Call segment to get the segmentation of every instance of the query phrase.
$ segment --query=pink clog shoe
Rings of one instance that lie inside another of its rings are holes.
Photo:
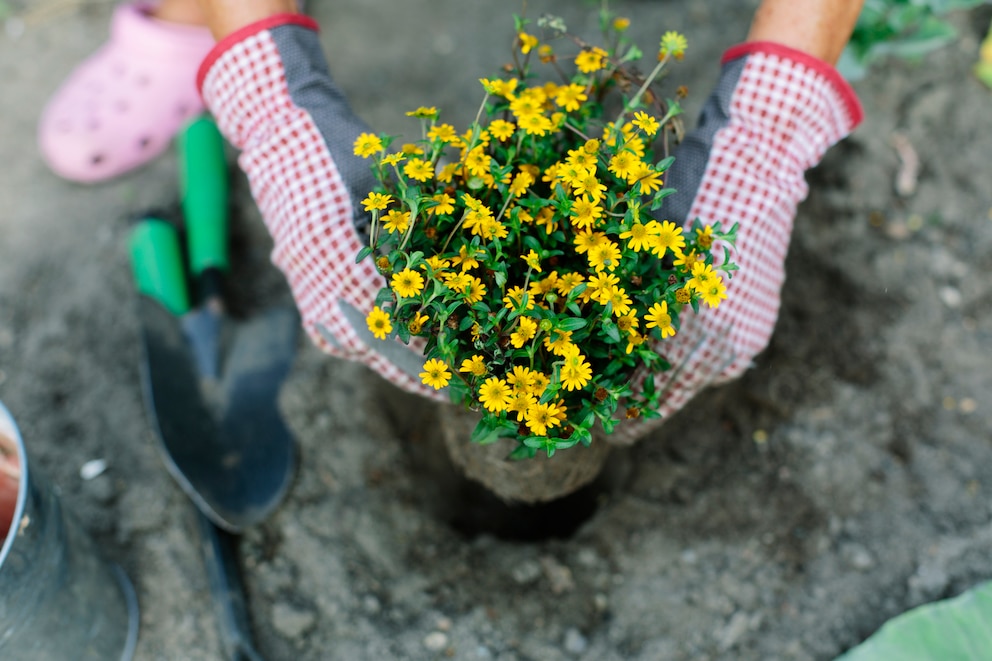
[[[83,183],[94,183],[115,177],[145,164],[166,150],[173,138],[188,119],[204,110],[195,82],[197,67],[216,42],[207,28],[158,21],[149,14],[152,4],[137,3],[120,5],[114,12],[109,41],[79,66],[57,91],[43,112],[39,126],[39,145],[43,158],[52,170],[64,178]]]

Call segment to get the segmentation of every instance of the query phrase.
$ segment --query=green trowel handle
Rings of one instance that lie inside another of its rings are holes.
[[[213,120],[205,115],[190,122],[180,134],[177,145],[178,149],[182,206],[186,224],[188,255],[191,272],[196,277],[208,269],[226,270],[228,263],[227,238],[227,218],[229,187],[227,165],[224,149],[224,140]]]
[[[180,244],[176,229],[166,221],[147,217],[136,224],[130,238],[130,251],[132,267],[137,289],[140,293],[155,299],[174,315],[184,315],[190,308]]]

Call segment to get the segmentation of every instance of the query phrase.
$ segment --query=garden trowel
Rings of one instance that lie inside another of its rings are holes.
[[[179,146],[186,243],[185,255],[175,225],[161,219],[145,218],[137,222],[131,236],[131,256],[138,292],[144,354],[143,375],[145,393],[169,471],[203,513],[219,527],[235,533],[264,519],[282,500],[293,476],[295,449],[293,439],[277,408],[277,395],[295,354],[299,323],[295,308],[271,308],[242,321],[226,317],[222,293],[222,277],[227,268],[227,170],[222,139],[211,119],[201,118],[188,125],[180,137]]]

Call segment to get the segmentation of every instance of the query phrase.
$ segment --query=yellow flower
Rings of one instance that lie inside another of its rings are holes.
[[[543,396],[545,390],[550,383],[550,377],[547,375],[537,371],[532,370],[532,375],[533,381],[529,392],[534,396],[539,398]]]
[[[367,317],[367,326],[376,338],[381,339],[385,339],[388,334],[392,331],[392,327],[389,314],[381,309],[379,306],[375,306]]]
[[[525,54],[529,53],[532,49],[538,45],[538,38],[532,35],[522,32],[521,31],[518,35],[521,45],[521,52]]]
[[[390,154],[383,158],[383,164],[390,165],[394,166],[400,162],[405,159],[405,155],[399,152],[395,152]]]
[[[577,168],[580,168],[586,172],[595,173],[598,164],[596,151],[591,152],[584,148],[576,148],[568,151],[566,163]]]
[[[554,60],[554,50],[550,45],[546,44],[541,44],[538,49],[538,54],[541,62],[546,63],[550,62]]]
[[[439,193],[431,197],[431,201],[433,201],[434,205],[427,207],[426,211],[435,215],[450,214],[454,212],[454,198],[444,193]]]
[[[514,98],[514,93],[519,81],[515,78],[509,80],[493,79],[479,79],[487,93],[496,96],[501,96],[510,99]]]
[[[487,290],[482,280],[475,276],[467,276],[467,282],[461,291],[465,300],[469,305],[473,305],[481,300],[486,295]]]
[[[583,254],[596,247],[602,241],[607,240],[606,235],[601,232],[594,232],[588,230],[577,233],[574,240],[575,249],[578,254]]]
[[[559,294],[566,296],[577,286],[584,281],[583,275],[576,273],[567,273],[559,278],[556,284],[556,288]]]
[[[409,161],[404,167],[404,173],[409,177],[418,181],[423,182],[434,176],[434,168],[433,164],[420,158],[416,158]]]
[[[584,199],[580,199],[573,202],[571,206],[570,215],[572,224],[577,227],[584,230],[589,230],[595,225],[597,220],[602,217],[603,209],[592,201]]]
[[[511,402],[511,397],[512,393],[505,381],[496,377],[489,377],[479,389],[479,401],[484,407],[488,411],[496,413],[506,410]]]
[[[712,265],[698,261],[692,264],[691,273],[692,276],[687,284],[688,287],[702,293],[703,290],[709,287],[710,280],[719,279],[719,277],[713,269]]]
[[[558,229],[558,222],[555,218],[555,213],[553,207],[544,207],[538,212],[538,216],[536,220],[537,225],[545,229],[546,234],[551,234]]]
[[[625,351],[628,355],[632,352],[633,348],[642,344],[645,342],[646,338],[635,331],[632,331],[628,336],[628,343]]]
[[[538,254],[534,250],[530,250],[527,255],[522,256],[522,259],[527,263],[528,267],[538,272],[542,272],[542,270]]]
[[[544,404],[538,403],[531,406],[527,411],[525,415],[525,419],[528,427],[532,434],[539,436],[546,436],[549,428],[559,426],[562,420],[558,417],[561,411],[560,407],[555,403],[549,403]]]
[[[510,186],[510,192],[514,197],[521,197],[534,182],[534,178],[530,173],[523,171],[525,172],[519,172],[514,178]]]
[[[455,174],[462,166],[461,163],[453,162],[445,165],[437,175],[437,181],[444,183],[450,183],[452,180]]]
[[[468,152],[463,162],[471,175],[479,176],[489,174],[492,161],[492,156],[485,154],[483,145],[479,145]]]
[[[597,202],[602,198],[606,191],[606,186],[599,181],[595,174],[591,173],[573,185],[575,195],[587,195],[592,201]]]
[[[587,252],[586,256],[590,264],[597,272],[605,270],[609,271],[613,271],[619,264],[621,253],[617,245],[608,239],[604,239],[594,247]]]
[[[509,386],[516,392],[529,392],[534,385],[536,372],[524,366],[519,365],[515,365],[510,373],[507,374],[507,381]]]
[[[635,331],[639,324],[639,320],[635,312],[631,312],[620,316],[616,321],[618,329],[623,332],[628,332]]]
[[[480,355],[473,355],[471,358],[463,360],[461,367],[459,369],[460,372],[469,373],[476,377],[483,376],[488,372],[487,368],[485,364],[484,357]]]
[[[583,50],[576,58],[575,62],[578,69],[583,73],[592,73],[604,68],[607,52],[600,48],[596,47],[591,49]]]
[[[512,123],[502,119],[498,119],[491,122],[488,128],[489,132],[496,138],[501,141],[506,141],[512,136],[516,129],[516,126]]]
[[[384,210],[393,199],[391,195],[374,192],[372,192],[362,201],[366,211],[379,210]]]
[[[518,286],[514,286],[508,290],[502,301],[503,301],[507,309],[514,310],[520,308],[523,299],[524,291],[522,287]],[[535,304],[532,296],[528,296],[527,310],[533,309]]]
[[[634,117],[633,124],[642,130],[650,137],[655,135],[660,127],[660,123],[653,117],[642,111],[636,111]]]
[[[631,174],[628,182],[632,185],[639,183],[641,187],[641,193],[647,195],[652,194],[663,186],[662,174],[656,171],[650,166],[641,162]]]
[[[383,144],[379,136],[369,133],[361,133],[354,143],[354,154],[366,158],[376,153],[380,152],[383,148]]]
[[[448,385],[451,375],[446,364],[438,359],[428,359],[424,365],[424,371],[419,374],[423,383],[437,390],[438,390]]]
[[[413,316],[415,317],[408,322],[408,329],[411,334],[416,335],[422,331],[424,324],[429,321],[429,317],[418,312]]]
[[[436,119],[438,115],[438,111],[436,107],[428,107],[422,106],[412,111],[408,111],[405,115],[425,119]]]
[[[616,17],[613,22],[613,28],[620,32],[625,31],[629,27],[631,22],[630,19],[623,17]]]
[[[516,330],[510,335],[510,342],[514,348],[521,348],[536,335],[538,326],[536,321],[528,317],[521,316]]]
[[[696,241],[699,246],[705,250],[711,249],[714,240],[713,229],[711,225],[707,225],[696,229],[697,239]]]
[[[586,361],[584,356],[580,352],[576,346],[575,349],[571,351],[564,356],[564,362],[560,373],[562,383],[567,390],[571,391],[583,388],[589,381],[592,376],[592,372],[590,364]]]
[[[680,33],[673,31],[668,31],[662,35],[660,43],[660,55],[664,56],[670,55],[681,61],[688,46],[687,39]]]
[[[565,355],[566,350],[574,345],[571,341],[572,331],[567,331],[553,330],[544,340],[544,347],[556,355]],[[551,339],[554,335],[554,340]]]
[[[475,248],[470,248],[468,244],[464,244],[460,247],[458,256],[451,258],[452,264],[456,266],[460,265],[462,271],[466,271],[479,266],[477,255],[485,253]]]
[[[638,222],[634,222],[631,226],[629,230],[624,231],[619,234],[619,239],[627,239],[627,247],[639,253],[642,249],[649,247],[650,235],[646,226]]]
[[[406,143],[402,145],[401,151],[406,155],[424,155],[424,149],[418,145],[413,143]]]
[[[620,281],[618,277],[611,273],[607,272],[599,272],[589,278],[586,293],[593,299],[605,305],[606,301],[603,295],[612,287],[618,285]]]
[[[652,219],[647,226],[651,236],[649,240],[649,244],[652,254],[659,258],[663,258],[668,250],[677,251],[685,247],[685,240],[682,234],[683,230],[670,221],[666,220],[660,223]]]
[[[384,218],[384,227],[390,234],[395,233],[405,233],[409,226],[410,212],[406,211],[401,211],[393,209],[387,212]]]
[[[717,308],[721,301],[727,298],[726,292],[726,288],[722,280],[719,276],[715,276],[714,278],[710,279],[702,290],[699,290],[700,295],[703,300],[710,308]]]
[[[623,288],[617,286],[613,286],[606,291],[603,295],[607,302],[612,304],[614,316],[621,317],[630,312],[632,301]]]
[[[555,103],[566,111],[570,112],[578,110],[583,102],[588,99],[584,86],[575,83],[565,86],[561,86],[556,90]]]
[[[433,126],[427,133],[427,138],[432,141],[437,140],[445,143],[449,143],[453,141],[457,138],[457,134],[453,126],[445,123]]]
[[[430,267],[433,273],[437,273],[442,271],[450,266],[450,262],[448,260],[437,255],[433,255],[425,260],[425,265]]]
[[[537,399],[534,395],[527,391],[514,389],[512,394],[510,400],[507,410],[516,414],[516,422],[522,422],[525,418],[526,412],[529,408],[537,403]]]
[[[402,298],[412,298],[420,294],[424,287],[424,278],[417,272],[408,268],[406,268],[401,271],[393,275],[391,279],[391,286],[398,296]]]
[[[527,114],[518,117],[518,121],[520,125],[528,135],[542,136],[551,131],[553,127],[551,120],[542,114],[536,113]]]
[[[608,170],[622,180],[627,180],[631,173],[633,168],[640,162],[635,155],[627,151],[621,151],[610,159]]]
[[[649,308],[648,312],[645,316],[646,326],[648,329],[657,327],[660,331],[663,339],[675,335],[676,331],[672,323],[672,317],[668,312],[667,301],[662,301],[659,303],[655,303]]]

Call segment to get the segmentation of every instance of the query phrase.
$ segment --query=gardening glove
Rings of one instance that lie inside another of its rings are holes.
[[[202,65],[197,81],[206,103],[226,138],[241,151],[238,163],[248,176],[254,198],[274,241],[272,260],[285,274],[299,308],[305,330],[318,347],[332,355],[361,362],[402,388],[440,400],[448,396],[424,385],[418,375],[423,369],[423,343],[417,338],[408,346],[397,340],[384,342],[373,337],[365,321],[379,290],[387,284],[370,257],[356,264],[355,257],[368,242],[368,214],[359,203],[376,183],[366,160],[354,154],[355,140],[369,129],[353,112],[330,75],[312,18],[284,13],[252,24],[221,40]]]
[[[697,218],[704,224],[720,222],[725,229],[739,222],[736,245],[727,258],[739,267],[727,283],[726,298],[715,309],[702,305],[697,315],[687,307],[681,315],[679,332],[656,348],[674,368],[655,377],[655,387],[663,394],[660,420],[632,420],[619,425],[607,441],[628,445],[685,405],[692,396],[707,386],[739,377],[768,343],[778,315],[785,260],[797,207],[809,192],[803,173],[820,162],[827,149],[852,131],[862,119],[862,109],[852,89],[828,63],[796,50],[771,42],[751,42],[726,51],[721,77],[704,107],[698,126],[677,148],[667,184],[678,192],[668,197],[658,217],[687,225]],[[643,372],[635,382],[643,384]]]

